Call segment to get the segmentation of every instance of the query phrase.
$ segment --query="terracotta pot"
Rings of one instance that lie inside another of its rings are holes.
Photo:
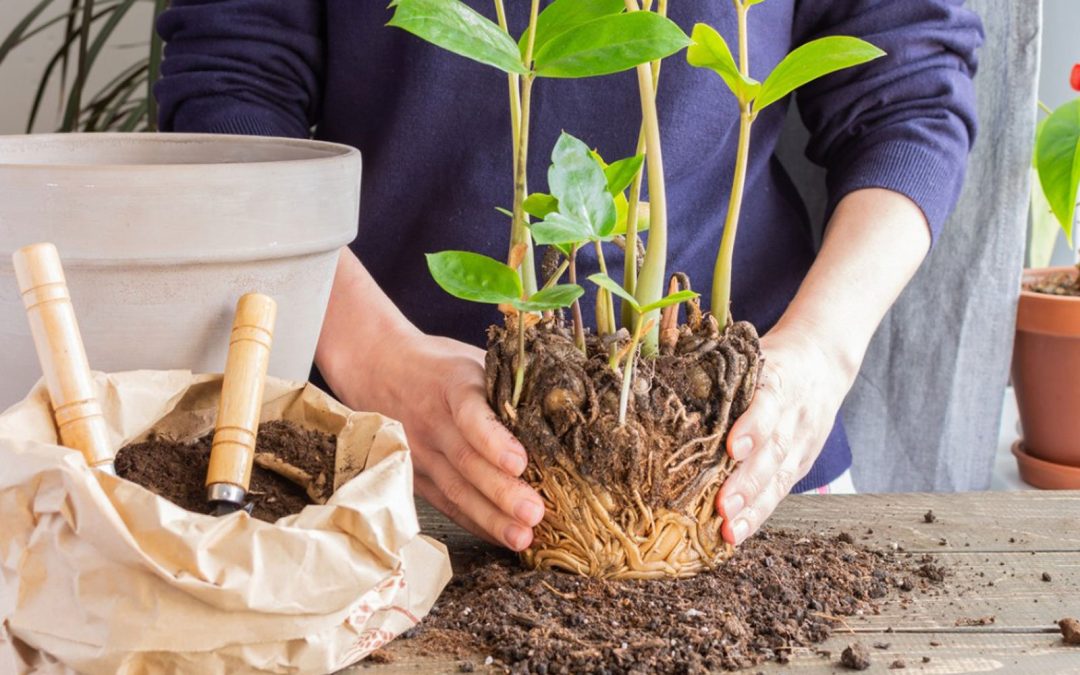
[[[205,372],[222,372],[234,303],[244,292],[257,291],[275,297],[279,309],[270,374],[293,381],[307,378],[341,247],[356,237],[361,161],[357,150],[336,144],[286,139],[174,134],[74,134],[0,137],[0,374],[0,411],[24,396],[41,375],[11,265],[11,252],[32,242],[51,241],[59,248],[92,369],[106,371],[190,369]]]
[[[1012,374],[1024,436],[1023,444],[1026,456],[1067,467],[1080,467],[1080,298],[1049,295],[1023,290],[1019,300],[1016,335],[1013,354]],[[1076,272],[1075,268],[1064,267],[1025,271],[1024,283],[1056,274]]]

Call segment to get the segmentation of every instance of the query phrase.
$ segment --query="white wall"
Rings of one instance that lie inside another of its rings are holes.
[[[0,67],[0,134],[23,133],[39,79],[52,55],[60,47],[63,25],[59,24],[15,49]],[[153,6],[151,2],[139,2],[117,28],[110,41],[99,57],[89,83],[90,92],[103,85],[121,69],[143,56],[148,43]],[[0,0],[0,42],[4,39],[21,19],[37,4],[38,0]],[[44,101],[35,132],[52,131],[59,123],[57,88],[55,86]],[[39,21],[59,15],[70,5],[66,0],[54,0],[52,7],[39,17]]]

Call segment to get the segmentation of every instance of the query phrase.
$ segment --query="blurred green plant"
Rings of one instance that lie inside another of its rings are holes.
[[[35,96],[27,118],[26,131],[31,133],[42,115],[43,102],[52,85],[59,86],[59,123],[55,130],[62,132],[85,131],[156,131],[157,110],[152,88],[159,75],[163,45],[154,28],[157,18],[168,5],[168,0],[39,0],[0,42],[0,69],[18,48],[35,40],[40,40],[62,29],[60,45],[52,54],[37,81]],[[107,46],[115,46],[116,29],[138,4],[153,3],[152,19],[148,25],[145,47],[136,60],[116,73],[97,91],[89,91],[88,83],[100,56]]]
[[[1050,263],[1059,228],[1063,231],[1070,246],[1074,245],[1073,232],[1080,189],[1080,97],[1069,101],[1053,110],[1039,102],[1040,109],[1048,116],[1037,125],[1033,156],[1033,166],[1037,180],[1033,182],[1031,192],[1032,231],[1029,246],[1030,266],[1034,268],[1046,267]],[[1070,86],[1080,92],[1080,64],[1075,64],[1070,74]]]

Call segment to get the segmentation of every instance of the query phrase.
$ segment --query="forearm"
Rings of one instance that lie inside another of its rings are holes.
[[[355,409],[385,410],[384,402],[378,399],[382,388],[373,386],[373,370],[393,362],[384,359],[383,350],[411,337],[420,336],[420,331],[405,317],[378,285],[350,248],[343,248],[338,263],[328,306],[315,356],[316,363],[330,387],[346,404]]]
[[[822,350],[825,356],[840,368],[848,385],[853,382],[871,339],[882,319],[925,258],[931,242],[926,219],[918,206],[902,194],[882,189],[865,189],[850,193],[839,203],[827,227],[821,251],[795,297],[774,330],[801,332]]]

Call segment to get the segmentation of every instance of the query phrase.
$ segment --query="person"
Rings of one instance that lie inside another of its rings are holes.
[[[392,14],[386,3],[333,0],[174,0],[157,25],[167,46],[157,93],[162,130],[316,138],[357,146],[364,157],[359,236],[341,256],[316,356],[316,365],[332,391],[352,408],[379,411],[402,422],[413,450],[417,492],[466,529],[518,551],[527,547],[544,510],[540,497],[519,479],[527,454],[486,405],[482,350],[475,345],[499,316],[491,309],[444,296],[427,274],[423,252],[468,248],[500,259],[506,255],[509,225],[492,208],[509,205],[512,193],[511,149],[506,77],[493,69],[451,54],[386,24]],[[976,125],[972,79],[983,34],[979,18],[958,0],[859,0],[807,2],[768,0],[750,11],[750,74],[760,80],[794,47],[821,35],[848,34],[870,41],[889,54],[869,64],[830,75],[800,90],[797,106],[811,134],[807,156],[828,169],[828,220],[820,250],[815,250],[804,205],[774,154],[787,105],[771,105],[755,122],[743,215],[734,263],[733,315],[758,326],[765,363],[754,402],[730,431],[727,451],[741,463],[718,496],[727,541],[741,542],[758,528],[787,493],[850,484],[851,456],[839,411],[877,325],[929,251],[959,194]],[[669,269],[687,272],[700,289],[708,287],[733,171],[738,122],[737,105],[720,80],[677,57],[665,61],[658,99],[665,155],[670,221]],[[563,128],[596,147],[607,159],[632,155],[641,119],[636,79],[633,72],[586,80],[540,80],[534,89],[529,176],[545,176],[548,152]],[[737,33],[730,3],[675,2],[669,16],[687,32],[698,21],[711,24],[734,45]],[[528,25],[529,2],[514,0],[505,9],[515,35]],[[475,10],[494,16],[491,0],[467,0]]]

